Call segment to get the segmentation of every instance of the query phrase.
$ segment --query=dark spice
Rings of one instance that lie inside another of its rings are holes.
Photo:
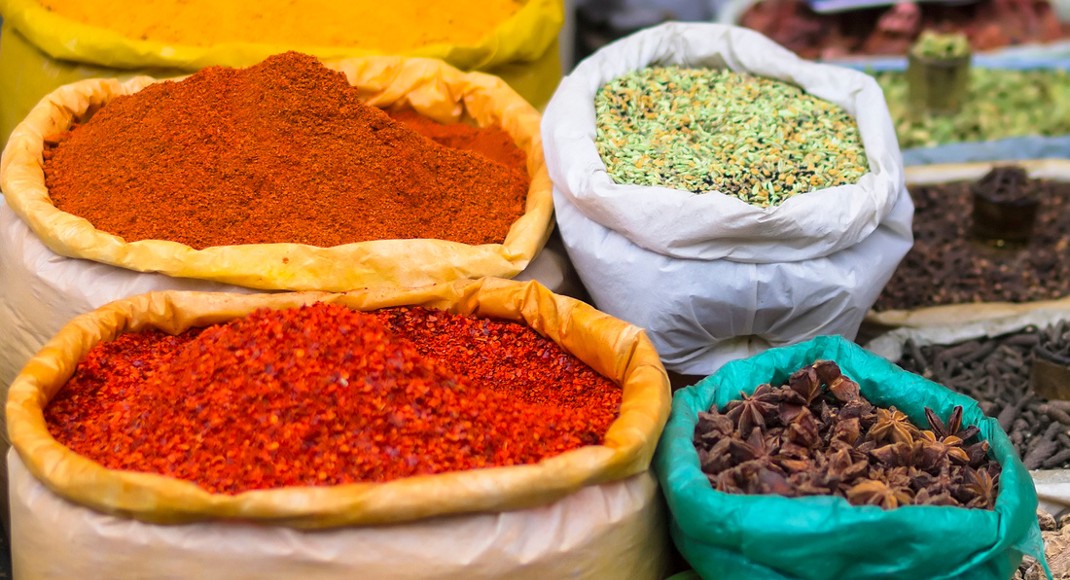
[[[971,216],[973,191],[980,187],[1002,187],[1001,182],[990,175],[975,184],[968,182],[910,187],[915,206],[913,224],[914,244],[875,303],[874,309],[879,311],[982,302],[1024,302],[1055,299],[1070,295],[1070,262],[1062,258],[1070,246],[1070,183],[1030,179],[1023,183],[1019,195],[1040,199],[1028,241],[1018,249],[998,250],[975,240]],[[1002,167],[993,171],[1007,172]]]
[[[1042,342],[1055,352],[1067,352],[1065,345],[1070,342],[1070,324],[1064,321],[1044,330],[1028,327],[1020,331],[995,337],[970,340],[952,344],[919,346],[911,340],[906,343],[898,365],[977,400],[985,414],[997,419],[1010,438],[1027,469],[1070,469],[1070,401],[1044,399],[1032,387],[1031,374],[1036,344]]]
[[[962,407],[956,407],[945,422],[927,407],[928,429],[920,429],[895,407],[877,408],[861,395],[858,384],[843,374],[835,362],[823,360],[795,371],[784,386],[759,385],[752,394],[730,402],[724,409],[700,413],[694,438],[702,468],[714,489],[728,493],[775,494],[793,497],[813,495],[837,495],[856,505],[876,505],[888,509],[904,505],[942,505],[993,509],[1001,466],[988,457],[988,442],[978,439],[979,428],[962,424]]]
[[[212,492],[225,493],[299,485],[335,485],[356,482],[381,482],[414,475],[533,463],[578,447],[599,444],[620,409],[621,389],[526,326],[416,308],[364,313],[333,305],[317,304],[289,310],[261,310],[227,323],[168,336],[156,331],[126,334],[93,348],[45,410],[51,435],[76,452],[110,468],[162,474],[191,481]],[[416,339],[435,336],[435,344],[419,345]]]
[[[441,146],[363,102],[342,73],[330,70],[311,57],[292,52],[274,56],[248,69],[210,67],[180,82],[155,83],[132,95],[114,98],[83,124],[49,139],[44,166],[47,188],[57,208],[89,220],[96,228],[122,237],[128,242],[150,239],[172,240],[199,249],[211,246],[287,242],[326,247],[371,240],[429,238],[472,244],[502,243],[512,223],[523,213],[529,181],[526,173],[471,152]]]

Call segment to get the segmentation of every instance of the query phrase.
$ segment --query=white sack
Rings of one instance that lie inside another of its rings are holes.
[[[12,559],[15,578],[107,578],[111,580],[161,578],[196,578],[200,580],[325,579],[482,579],[539,580],[565,578],[657,580],[667,572],[669,551],[666,521],[656,479],[649,471],[619,482],[586,488],[551,505],[521,511],[440,518],[394,526],[345,528],[322,531],[302,531],[288,528],[217,522],[169,526],[155,525],[96,512],[58,497],[31,476],[15,452],[10,452],[8,462],[12,510]]]
[[[710,374],[727,361],[778,345],[801,341],[819,334],[842,334],[850,338],[912,242],[910,226],[913,207],[905,188],[898,145],[882,92],[872,77],[856,71],[805,61],[753,31],[714,24],[671,23],[643,31],[605,47],[580,64],[560,85],[542,118],[544,148],[553,184],[558,226],[572,262],[599,309],[647,329],[668,370],[689,374]],[[828,188],[793,197],[777,207],[761,208],[717,192],[700,195],[669,188],[614,184],[595,148],[595,94],[601,85],[629,71],[664,64],[729,68],[792,82],[814,95],[841,106],[856,119],[871,170],[855,184]]]

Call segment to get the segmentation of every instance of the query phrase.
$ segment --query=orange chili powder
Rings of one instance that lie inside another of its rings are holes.
[[[523,213],[529,182],[526,173],[471,152],[441,146],[363,102],[342,73],[329,70],[312,57],[291,52],[272,57],[248,69],[212,67],[179,82],[158,82],[132,95],[115,98],[83,124],[48,140],[43,171],[55,207],[88,220],[97,228],[131,241],[150,239],[172,240],[199,249],[211,246],[289,242],[324,247],[371,240],[429,238],[472,244],[502,243],[512,223]]]
[[[532,463],[586,445],[600,444],[608,427],[620,412],[621,388],[525,325],[417,308],[388,309],[371,314],[319,303],[299,308],[259,311],[223,324],[169,336],[157,331],[124,334],[92,348],[44,411],[49,431],[60,443],[108,468],[162,474],[196,483],[211,492],[228,493],[288,486],[378,482],[422,474]],[[415,343],[423,336],[436,336],[436,345],[426,351]]]

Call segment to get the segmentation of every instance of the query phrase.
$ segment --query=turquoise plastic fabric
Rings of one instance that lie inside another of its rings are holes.
[[[750,358],[731,362],[715,374],[675,394],[672,411],[653,463],[672,513],[671,533],[678,550],[700,576],[712,579],[852,578],[1009,579],[1024,553],[1044,559],[1043,545],[1036,517],[1037,499],[1032,480],[996,420],[985,417],[975,401],[904,370],[840,337],[820,337],[797,345],[772,349]],[[963,406],[963,423],[977,425],[1003,468],[995,511],[934,506],[908,506],[886,511],[874,506],[856,507],[837,497],[786,498],[781,496],[727,494],[714,490],[701,470],[692,439],[698,412],[727,403],[763,383],[784,384],[792,371],[823,358],[837,362],[845,374],[859,383],[863,395],[878,406],[896,406],[917,424],[925,425],[924,408],[929,407],[945,418],[957,404]]]

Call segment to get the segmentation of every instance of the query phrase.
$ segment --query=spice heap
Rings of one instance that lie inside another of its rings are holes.
[[[122,237],[128,242],[149,239],[171,240],[199,249],[211,246],[292,242],[324,247],[371,240],[429,238],[472,244],[502,243],[512,223],[523,213],[529,182],[526,173],[471,152],[442,147],[361,101],[358,89],[350,86],[342,73],[330,70],[311,57],[292,52],[274,56],[248,69],[208,68],[182,81],[153,84],[134,94],[113,99],[85,123],[48,140],[44,166],[46,184],[55,207],[89,220],[96,228]]]
[[[516,144],[508,133],[499,127],[475,127],[461,123],[447,124],[437,122],[410,110],[388,111],[391,118],[398,122],[443,146],[478,153],[489,159],[514,169],[525,175],[527,171],[527,156]]]
[[[860,393],[858,384],[843,374],[835,361],[822,360],[793,372],[784,386],[759,385],[751,395],[742,394],[723,409],[700,413],[694,439],[703,470],[714,489],[730,493],[782,495],[792,497],[814,495],[837,495],[856,505],[876,505],[889,510],[902,505],[942,505],[992,509],[997,494],[1000,465],[989,460],[987,441],[974,441],[979,429],[961,424],[962,407],[956,407],[945,424],[931,409],[925,409],[930,428],[921,431],[898,409],[873,407]]]
[[[108,468],[162,474],[193,482],[214,493],[230,493],[287,486],[380,482],[421,474],[533,463],[581,446],[600,444],[621,403],[621,388],[525,325],[413,308],[364,313],[333,305],[318,304],[286,310],[261,310],[227,323],[168,336],[157,331],[123,334],[113,341],[94,346],[45,410],[49,431],[60,443]],[[430,346],[416,342],[430,336],[437,341]]]
[[[1070,469],[1070,401],[1047,400],[1037,395],[1032,386],[1031,373],[1034,355],[1033,350],[1044,331],[1050,334],[1048,344],[1059,335],[1070,341],[1070,324],[1061,322],[1046,331],[1030,328],[996,337],[975,339],[952,344],[920,346],[913,341],[907,341],[901,358],[897,363],[900,367],[923,376],[977,400],[986,415],[995,417],[1009,436],[1027,469]]]
[[[911,53],[917,56],[930,59],[954,59],[966,56],[971,53],[969,42],[964,34],[942,34],[931,31],[926,31],[921,34],[916,43],[912,48]]]
[[[1038,509],[1037,514],[1045,549],[1046,561],[1052,573],[1050,578],[1054,580],[1065,580],[1070,579],[1070,514],[1064,514],[1057,518],[1043,509]],[[1011,580],[1049,580],[1048,576],[1039,562],[1033,557],[1026,555]]]
[[[676,188],[696,193],[719,191],[760,207],[778,205],[790,197],[818,189],[853,183],[868,171],[868,164],[855,121],[837,106],[804,93],[799,87],[777,80],[725,70],[655,66],[626,74],[601,87],[596,96],[596,147],[616,183]]]
[[[1008,168],[998,168],[975,183],[964,182],[936,185],[911,186],[910,192],[915,205],[913,224],[914,244],[873,306],[878,311],[994,301],[1021,302],[1053,299],[1070,295],[1070,264],[1063,257],[1070,244],[1070,183],[1027,179],[1018,189],[1017,195],[1038,198],[1039,204],[1029,241],[1018,251],[995,251],[973,240],[971,220],[962,217],[971,215],[974,188],[982,188],[989,197],[1000,198],[1002,182],[998,175],[1007,174]]]
[[[985,141],[1030,135],[1055,136],[1070,134],[1070,73],[1062,69],[1025,70],[993,69],[974,67],[970,70],[969,91],[958,112],[951,115],[916,115],[909,102],[907,78],[902,72],[885,72],[874,75],[884,92],[895,125],[900,146],[904,148],[928,147],[950,143]]]
[[[1070,35],[1070,26],[1061,22],[1049,0],[1018,0],[1014,2],[972,2],[959,5],[931,2],[896,2],[893,6],[820,14],[810,9],[806,0],[781,0],[774,2],[756,2],[740,17],[740,24],[759,31],[806,58],[840,58],[856,55],[904,55],[922,32],[929,29],[963,33],[977,50],[989,51],[1011,45],[1052,42]]]
[[[350,0],[343,2],[324,0],[261,0],[257,2],[219,2],[215,0],[144,0],[132,3],[119,0],[40,0],[41,5],[50,11],[78,22],[107,29],[132,39],[183,45],[206,46],[236,42],[261,43],[294,46],[363,48],[386,53],[407,51],[419,47],[437,44],[473,45],[483,40],[500,24],[515,14],[523,4],[523,0],[394,0],[387,4],[370,0]]]

